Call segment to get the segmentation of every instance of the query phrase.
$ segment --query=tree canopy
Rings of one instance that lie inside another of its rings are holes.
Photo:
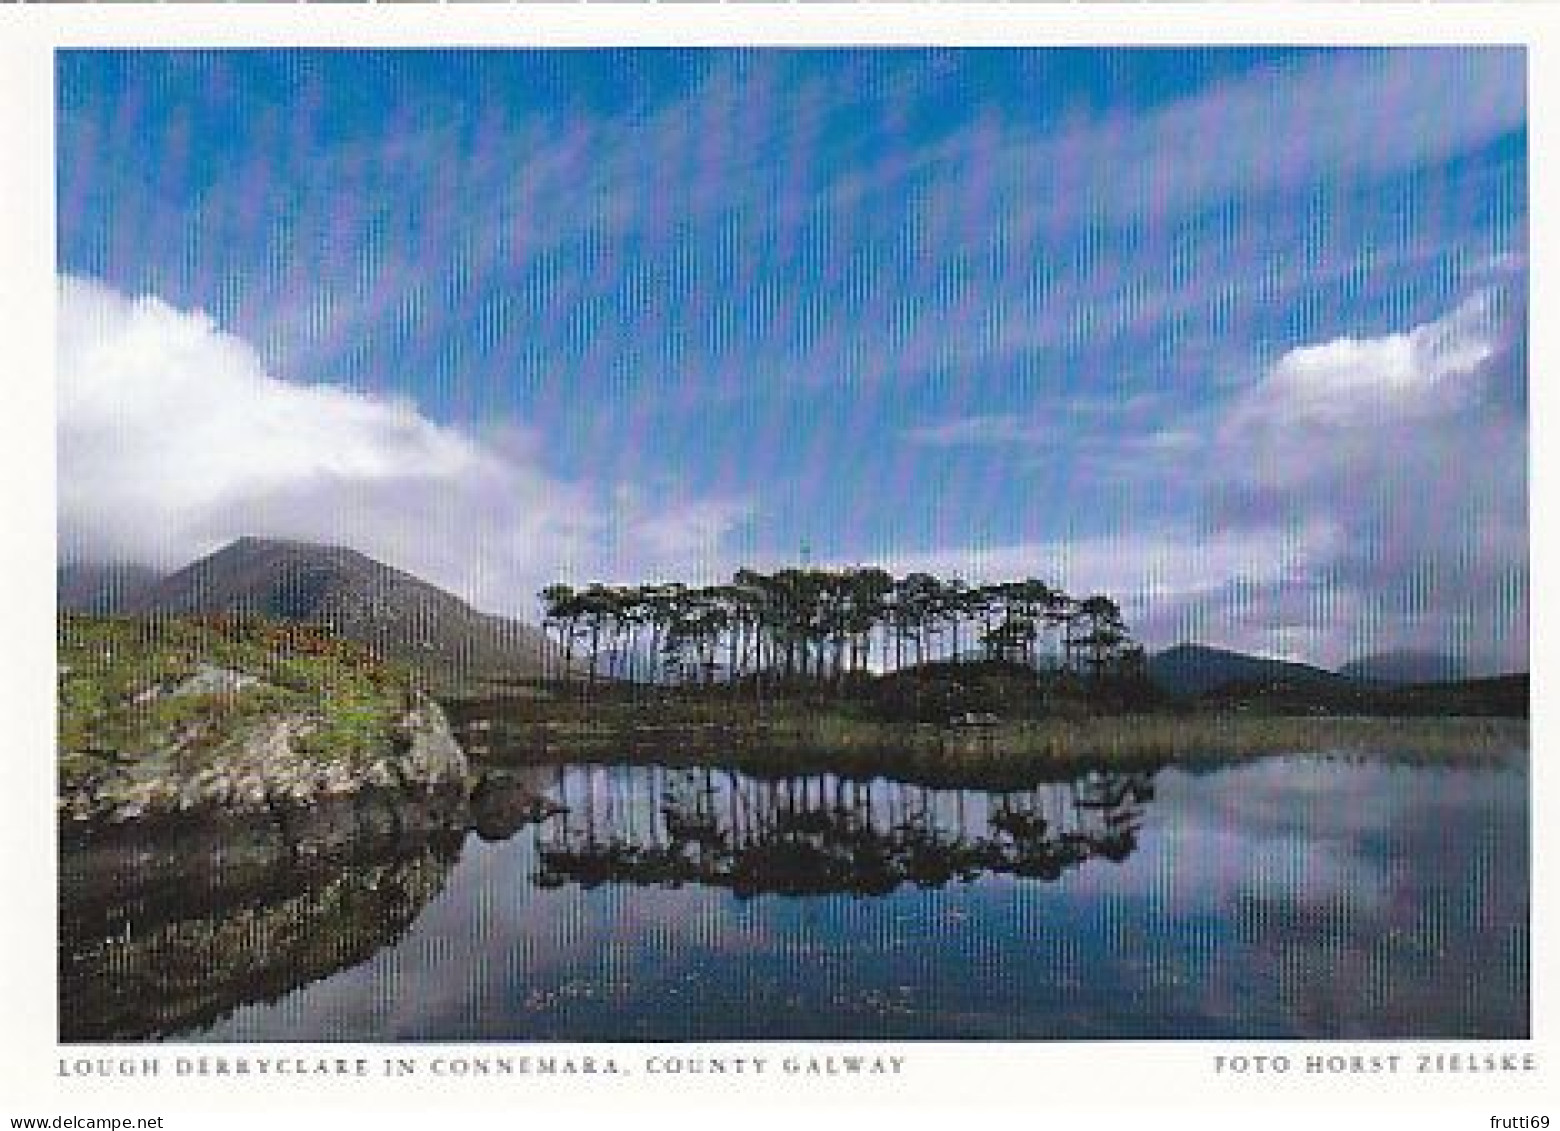
[[[840,568],[785,568],[769,573],[743,568],[726,584],[698,586],[667,582],[629,586],[591,583],[580,590],[559,582],[541,591],[544,627],[558,644],[559,679],[583,679],[591,688],[601,679],[700,686],[751,681],[776,687],[844,685],[856,677],[902,671],[935,663],[998,661],[1097,681],[1141,665],[1142,649],[1134,644],[1115,601],[1101,593],[1078,599],[1039,579],[974,584],[915,571],[898,577],[877,566]]]

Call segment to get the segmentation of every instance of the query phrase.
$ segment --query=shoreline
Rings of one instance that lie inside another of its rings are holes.
[[[1529,747],[1528,720],[1507,718],[1254,718],[1238,716],[1173,717],[1148,715],[1013,724],[957,730],[902,724],[871,724],[819,717],[778,726],[574,726],[544,734],[536,721],[514,730],[493,719],[477,732],[473,764],[536,767],[575,762],[726,768],[764,777],[823,774],[855,778],[882,777],[932,786],[1021,788],[1087,773],[1205,767],[1270,757],[1299,756],[1387,761],[1397,764],[1500,769],[1526,766]],[[456,723],[457,734],[469,733],[469,721]]]
[[[1452,760],[1485,759],[1527,751],[1530,739],[1529,719],[1498,716],[1284,716],[1131,714],[949,726],[862,720],[835,714],[797,715],[766,720],[653,722],[461,717],[463,709],[453,707],[456,736],[475,763],[485,759],[533,761],[604,752],[680,754],[700,761],[762,752],[777,758],[833,751],[846,760],[861,754],[939,757],[953,762],[1022,761],[1045,764],[1095,760],[1112,762],[1253,757],[1287,753],[1377,753]]]
[[[469,831],[495,840],[546,814],[544,790],[532,771],[573,762],[726,768],[765,777],[830,774],[846,777],[882,777],[930,785],[1017,788],[1087,773],[1221,765],[1272,757],[1298,756],[1473,768],[1525,767],[1529,751],[1527,720],[1503,718],[1282,718],[1124,716],[959,728],[889,724],[868,725],[824,717],[791,727],[666,726],[573,728],[537,741],[537,727],[526,728],[524,746],[472,753],[457,727],[440,735],[465,754],[461,773],[392,782],[357,777],[348,790],[303,794],[291,790],[238,804],[217,796],[191,800],[190,785],[174,776],[141,781],[139,791],[167,802],[126,809],[117,799],[96,797],[89,813],[80,797],[61,795],[58,837],[62,849],[160,840],[203,841],[219,826],[259,849],[260,856],[332,854],[365,837],[371,841]]]
[[[132,823],[198,821],[209,815],[260,819],[284,825],[296,815],[339,802],[351,804],[379,796],[403,796],[409,801],[471,792],[473,773],[440,705],[429,698],[415,703],[402,720],[406,743],[369,758],[305,754],[297,747],[304,725],[296,713],[281,711],[256,717],[230,747],[225,765],[196,764],[174,752],[158,751],[79,781],[61,781],[56,806],[61,828],[90,836],[93,830]]]
[[[969,694],[902,703],[868,695],[747,700],[721,691],[607,686],[598,697],[573,686],[530,684],[525,695],[438,695],[368,649],[320,628],[233,617],[139,620],[70,615],[63,618],[58,662],[57,813],[63,840],[88,839],[119,826],[189,825],[227,820],[306,830],[324,814],[395,806],[475,807],[506,792],[504,773],[521,767],[581,760],[734,766],[762,773],[910,774],[922,778],[1031,778],[1093,768],[1138,767],[1300,753],[1382,755],[1436,762],[1487,762],[1528,750],[1527,697],[1416,693],[1379,711],[1272,702],[1264,710],[1238,701],[1189,709],[1029,691],[970,685]],[[519,802],[508,797],[492,815],[501,825]],[[937,722],[908,722],[911,710]]]

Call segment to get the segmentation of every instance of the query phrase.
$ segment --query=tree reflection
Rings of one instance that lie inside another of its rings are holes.
[[[189,1033],[217,1022],[242,1006],[277,1001],[297,989],[367,960],[403,936],[424,907],[442,890],[462,848],[464,807],[436,798],[386,796],[319,805],[286,821],[260,817],[153,830],[128,828],[81,843],[64,844],[60,857],[59,956],[60,1039],[67,1041],[144,1040]]]
[[[1153,798],[1153,771],[1096,771],[1019,790],[945,789],[881,780],[863,781],[823,775],[765,779],[714,768],[594,767],[560,771],[554,794],[563,811],[537,827],[537,885],[553,889],[572,883],[589,888],[609,883],[669,886],[697,884],[727,888],[742,898],[761,895],[887,894],[903,886],[939,888],[994,872],[1051,881],[1095,858],[1120,863],[1136,850],[1145,807]]]

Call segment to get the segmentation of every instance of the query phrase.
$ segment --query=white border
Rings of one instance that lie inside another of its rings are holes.
[[[1556,914],[1555,774],[1546,762],[1554,712],[1545,701],[1544,663],[1555,637],[1551,602],[1534,586],[1533,1041],[1508,1044],[1536,1054],[1542,1071],[1533,1076],[1215,1077],[1213,1056],[1229,1054],[1448,1051],[1485,1051],[1501,1046],[1395,1043],[912,1044],[876,1047],[910,1058],[906,1075],[881,1084],[766,1077],[739,1087],[706,1077],[658,1087],[639,1074],[630,1087],[578,1079],[449,1086],[427,1080],[234,1083],[216,1078],[62,1079],[56,1075],[52,760],[53,724],[54,546],[52,352],[54,253],[52,52],[55,47],[296,45],[320,46],[888,45],[893,44],[1520,43],[1530,48],[1531,310],[1560,310],[1550,278],[1557,232],[1545,204],[1560,200],[1554,157],[1560,150],[1560,41],[1541,5],[1517,1],[1470,4],[1275,2],[1245,3],[1154,4],[589,5],[31,5],[0,8],[0,317],[5,343],[0,441],[5,467],[1,683],[7,731],[0,752],[0,840],[5,862],[3,949],[0,953],[0,1116],[164,1116],[167,1127],[327,1126],[332,1121],[407,1128],[441,1116],[502,1108],[527,1121],[563,1107],[612,1114],[625,1123],[660,1125],[672,1114],[769,1127],[828,1114],[860,1121],[867,1106],[943,1122],[955,1112],[996,1106],[1021,1110],[1026,1121],[1101,1126],[1307,1126],[1329,1117],[1351,1127],[1490,1127],[1490,1116],[1547,1115],[1560,1126],[1560,1109],[1541,1097],[1556,1094]],[[1532,451],[1539,453],[1555,404],[1543,376],[1556,356],[1554,320],[1535,316],[1531,349]],[[1549,540],[1553,459],[1534,458],[1532,579],[1551,578]],[[138,1045],[91,1052],[176,1060],[201,1048]],[[330,1046],[285,1051],[380,1058],[381,1046]],[[778,1060],[786,1045],[751,1050]],[[621,1052],[633,1064],[645,1049],[628,1045]],[[242,1047],[212,1046],[211,1054],[235,1055]],[[805,1055],[831,1050],[791,1045]]]

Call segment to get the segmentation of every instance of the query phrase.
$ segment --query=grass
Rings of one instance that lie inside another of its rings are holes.
[[[1088,764],[1138,765],[1193,762],[1296,753],[1384,756],[1419,761],[1468,762],[1499,760],[1528,748],[1528,720],[1492,717],[1291,716],[1233,712],[1204,712],[1077,715],[964,727],[879,721],[853,715],[849,710],[788,704],[765,713],[732,711],[731,704],[672,702],[663,709],[614,703],[569,702],[453,704],[450,711],[458,729],[475,721],[493,758],[527,761],[582,757],[741,765],[768,770],[913,770],[921,776],[945,771],[1023,773]]]
[[[996,728],[988,736],[956,736],[943,742],[958,748],[1000,747],[1034,756],[1114,758],[1147,756],[1168,759],[1289,753],[1373,753],[1458,759],[1503,755],[1527,748],[1527,720],[1489,718],[1338,716],[1246,716],[1230,714],[1191,714],[1187,715],[1130,715],[1047,721]]]
[[[364,649],[311,628],[242,618],[114,618],[65,614],[59,626],[58,728],[61,783],[67,789],[85,786],[97,776],[152,766],[188,773],[214,763],[259,728],[287,715],[304,721],[306,734],[295,745],[299,752],[353,764],[384,753],[405,739],[399,727],[411,699],[407,675],[378,661]],[[205,666],[239,672],[256,680],[240,688],[201,691],[179,690]]]
[[[1066,714],[965,727],[883,721],[848,703],[769,702],[764,706],[715,695],[664,695],[655,703],[608,695],[590,701],[571,693],[447,703],[458,733],[479,723],[483,731],[468,747],[477,761],[536,761],[581,757],[740,764],[768,770],[914,768],[919,773],[1042,773],[1079,763],[1135,765],[1292,753],[1365,754],[1447,761],[1491,760],[1528,749],[1527,720],[1481,717],[1282,715],[1240,710],[1111,714],[1072,709]],[[355,769],[406,747],[403,721],[413,695],[410,673],[377,660],[367,649],[309,627],[242,618],[117,618],[64,615],[59,626],[59,764],[62,789],[90,792],[98,783],[194,774],[223,764],[259,730],[287,717],[297,721],[291,748],[302,759]],[[256,677],[241,688],[192,693],[187,684],[206,665]]]

